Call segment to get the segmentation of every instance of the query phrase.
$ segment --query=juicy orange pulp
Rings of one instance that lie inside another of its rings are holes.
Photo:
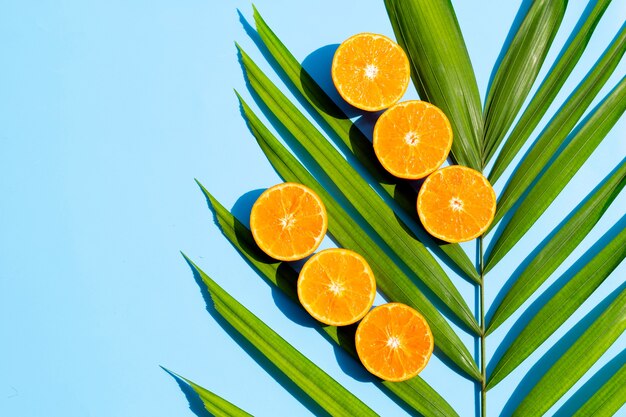
[[[419,217],[425,229],[432,235],[450,243],[467,241],[477,238],[487,230],[493,220],[496,209],[496,195],[489,181],[478,171],[463,166],[455,165],[438,170],[430,175],[424,182],[418,195],[417,208]]]
[[[341,97],[353,106],[363,110],[374,111],[385,109],[399,101],[406,91],[410,80],[410,67],[408,58],[400,46],[385,36],[371,33],[360,33],[349,38],[340,45],[334,55],[331,70],[332,79]]]
[[[375,125],[373,136],[373,144],[376,155],[385,169],[395,176],[407,179],[419,179],[428,175],[440,167],[445,161],[451,149],[453,136],[452,129],[447,117],[438,107],[424,101],[412,100],[399,103],[384,112]]]
[[[300,273],[297,286],[299,299],[304,308],[317,320],[328,325],[340,326],[352,324],[359,320],[368,312],[372,305],[376,294],[376,285],[374,275],[370,267],[364,258],[356,252],[344,249],[329,249],[317,253],[306,262]]]
[[[377,307],[368,313],[358,326],[356,334],[356,347],[359,358],[368,371],[384,380],[391,381],[404,381],[417,375],[427,364],[433,351],[434,341],[430,328],[423,316],[409,306],[399,303],[388,303]]]
[[[272,187],[263,192],[253,206],[250,219],[251,230],[255,241],[264,252],[273,258],[284,261],[290,261],[302,259],[313,253],[320,244],[327,230],[327,214],[324,204],[314,191],[304,185],[293,183],[283,183]]]

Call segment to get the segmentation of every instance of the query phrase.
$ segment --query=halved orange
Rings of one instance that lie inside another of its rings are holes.
[[[395,176],[407,179],[420,179],[428,175],[440,167],[445,161],[451,149],[453,135],[450,123],[445,114],[437,107],[427,102],[416,100],[411,100],[399,103],[385,111],[376,122],[373,134],[373,144],[374,150],[379,160],[385,169]]]
[[[410,80],[410,68],[409,61],[405,53],[399,45],[385,36],[371,33],[360,33],[349,38],[342,43],[335,52],[332,63],[331,72],[333,82],[342,98],[355,107],[369,111],[378,111],[389,107],[399,101],[406,91]]]
[[[357,353],[362,363],[369,372],[384,380],[391,381],[402,381],[412,378],[422,371],[427,364],[432,354],[434,346],[434,339],[428,324],[422,315],[412,308],[404,304],[398,303],[388,303],[377,307],[368,313],[358,326],[355,339]]]
[[[250,222],[251,229],[254,239],[263,252],[273,258],[284,261],[290,261],[302,259],[313,253],[320,244],[326,233],[328,220],[326,210],[322,201],[314,191],[304,185],[295,183],[283,183],[272,187],[263,192],[252,207]]]
[[[300,272],[297,287],[299,300],[308,313],[322,323],[335,326],[342,326],[354,323],[361,319],[369,310],[373,304],[376,292],[376,285],[374,275],[366,260],[359,254],[350,250],[342,249],[327,249],[316,254],[307,261]]]
[[[478,171],[463,166],[455,165],[438,170],[430,175],[424,182],[418,195],[417,206],[418,215],[425,229],[432,235],[442,240],[453,243],[468,241],[480,236],[488,229],[494,217],[496,209],[496,195],[489,181]]]

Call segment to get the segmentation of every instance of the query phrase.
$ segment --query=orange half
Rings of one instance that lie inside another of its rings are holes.
[[[399,303],[387,303],[375,308],[366,315],[357,328],[355,341],[357,353],[362,363],[369,372],[384,380],[391,381],[402,381],[412,378],[422,371],[427,364],[432,354],[434,346],[434,340],[429,325],[421,314],[409,306]]]
[[[420,179],[428,175],[440,167],[445,161],[451,149],[453,136],[451,125],[445,114],[437,107],[427,102],[416,100],[412,100],[399,103],[385,111],[376,122],[373,135],[373,145],[375,153],[383,167],[394,176],[407,179]]]
[[[299,300],[305,309],[317,320],[328,325],[339,326],[349,325],[358,321],[367,313],[373,304],[376,292],[376,285],[374,275],[370,267],[364,258],[356,252],[344,249],[329,249],[317,253],[306,262],[300,273],[297,286]]]
[[[455,165],[438,170],[430,175],[424,182],[418,195],[417,206],[418,215],[425,229],[432,235],[445,241],[453,243],[467,241],[477,238],[486,232],[494,218],[496,207],[496,195],[489,181],[478,171],[463,166]]]
[[[340,45],[334,55],[331,70],[333,82],[342,98],[355,107],[369,111],[378,111],[389,107],[399,101],[408,87],[410,79],[410,66],[407,56],[400,46],[386,36],[370,33],[360,33],[349,38]]]
[[[250,222],[251,229],[254,239],[263,252],[273,258],[284,261],[290,261],[302,259],[312,254],[320,244],[324,237],[327,230],[327,215],[325,207],[322,201],[314,191],[303,185],[295,183],[283,183],[272,187],[263,192],[252,207]]]

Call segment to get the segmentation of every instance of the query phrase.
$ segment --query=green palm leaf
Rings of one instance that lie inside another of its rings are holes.
[[[571,140],[532,188],[515,213],[495,243],[488,259],[486,272],[498,263],[530,228],[569,182],[574,175],[601,142],[626,109],[626,76],[618,84],[593,111],[573,136]]]
[[[492,183],[496,182],[520,150],[542,118],[581,57],[597,25],[612,0],[599,0],[594,4],[592,9],[588,15],[583,15],[570,36],[570,40],[560,53],[559,57],[535,94],[507,139],[490,172],[489,179]]]
[[[301,183],[313,189],[325,203],[329,218],[328,230],[341,246],[358,252],[367,259],[375,273],[378,288],[393,301],[402,302],[415,308],[424,315],[432,329],[436,346],[466,373],[476,379],[481,379],[480,373],[468,350],[444,318],[406,275],[381,249],[368,235],[362,227],[355,227],[354,222],[347,213],[299,162],[280,143],[260,121],[244,101],[240,98],[244,114],[259,145],[272,165],[284,180]]]
[[[279,67],[315,112],[328,126],[342,142],[346,149],[356,157],[388,196],[395,199],[399,206],[404,210],[405,218],[415,218],[417,191],[406,182],[394,177],[385,170],[379,162],[373,150],[371,142],[355,125],[306,71],[265,22],[255,7],[254,9],[254,19],[259,36]],[[459,245],[438,241],[436,243],[449,259],[453,261],[467,276],[476,282],[479,282],[479,276],[475,267],[467,255]],[[430,247],[435,243],[423,229],[419,222],[411,221],[409,226],[419,228],[423,233],[418,238]]]
[[[567,392],[590,368],[626,329],[626,289],[624,289],[609,306],[595,321],[554,364],[543,376],[523,400],[512,415],[516,417],[538,417],[544,415],[561,396]]]
[[[602,216],[626,184],[626,159],[620,163],[617,169],[603,180],[601,186],[578,208],[567,222],[558,226],[554,235],[541,249],[523,271],[497,307],[488,327],[487,334],[491,333],[522,305],[561,264],[587,235]]]
[[[576,311],[583,303],[605,280],[622,261],[626,256],[626,228],[615,237],[553,296],[530,321],[511,344],[494,368],[487,385],[488,389],[494,387],[528,357]]]
[[[296,286],[298,274],[289,264],[276,261],[268,257],[258,249],[249,229],[236,218],[222,205],[198,182],[214,213],[217,222],[222,232],[243,257],[269,282],[278,288],[300,306]],[[452,408],[441,396],[419,376],[404,382],[394,382],[380,381],[386,390],[396,396],[410,407],[426,417],[435,417],[458,416]],[[353,335],[341,328],[320,324],[320,329],[324,331],[331,341],[340,346],[356,359],[358,360],[354,346],[354,339],[346,340],[346,333]]]
[[[617,414],[619,410],[626,402],[626,364],[624,364],[599,390],[598,389],[572,417],[586,417],[590,416],[599,417],[609,417]]]
[[[421,98],[440,107],[450,120],[454,135],[452,154],[458,163],[480,170],[482,167],[480,155],[480,144],[482,136],[482,122],[480,97],[471,63],[454,10],[449,0],[384,0],[389,18],[398,42],[408,54],[411,64],[413,82]]]
[[[359,416],[374,416],[378,415],[360,400],[302,354],[225,291],[188,258],[183,255],[201,277],[211,297],[217,312],[240,334],[313,400],[331,415],[348,417]]]
[[[244,51],[239,49],[250,86],[272,113],[291,134],[293,139],[306,150],[316,164],[337,187],[342,194],[403,263],[410,269],[414,277],[422,282],[471,330],[478,334],[480,330],[473,314],[450,279],[427,248],[411,233],[407,232],[408,228],[395,214],[391,207],[383,200],[312,124],[262,72]]]
[[[208,390],[181,376],[165,368],[163,368],[166,372],[175,377],[175,379],[182,381],[190,386],[193,390],[200,398],[206,410],[212,415],[216,417],[253,417],[253,416],[228,401]]]
[[[500,196],[496,213],[492,227],[511,209],[552,158],[567,137],[570,132],[614,71],[626,51],[626,23],[599,60],[590,71],[547,126],[518,167]]]
[[[515,35],[495,74],[486,99],[484,118],[483,167],[487,164],[496,151],[524,102],[541,68],[546,56],[563,18],[567,4],[567,0],[538,0],[533,2]]]

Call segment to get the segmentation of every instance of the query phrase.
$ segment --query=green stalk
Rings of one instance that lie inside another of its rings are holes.
[[[486,350],[485,346],[486,344],[485,319],[484,296],[484,260],[483,239],[483,235],[479,239],[480,273],[479,293],[480,299],[480,327],[481,359],[480,357],[482,381],[481,382],[481,416],[486,417]]]

